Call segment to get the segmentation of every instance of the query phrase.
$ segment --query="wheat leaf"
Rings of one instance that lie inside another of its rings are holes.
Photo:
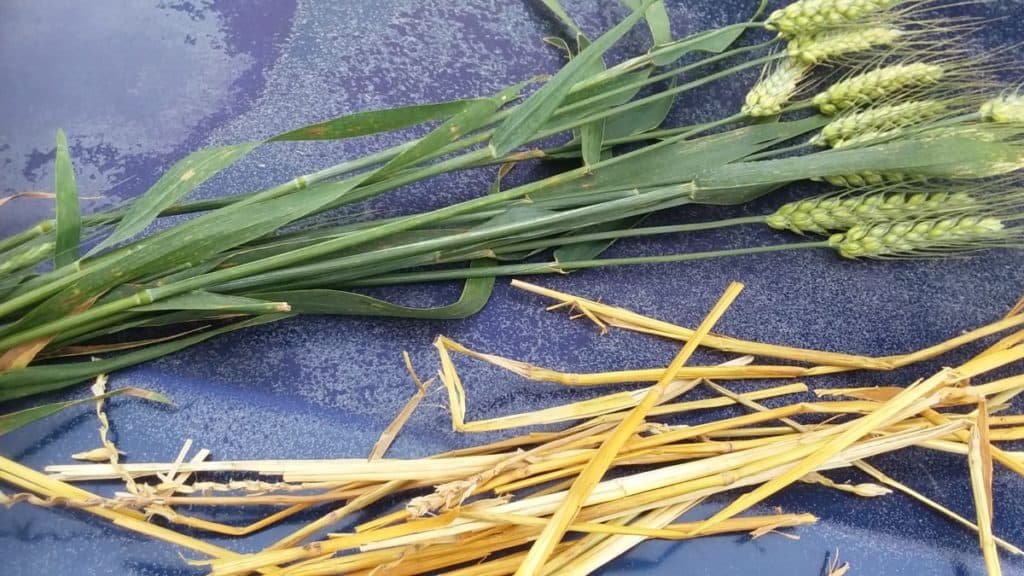
[[[14,412],[0,415],[0,436],[37,421],[58,413],[68,408],[120,395],[126,395],[164,404],[172,404],[169,398],[156,392],[140,388],[123,388],[99,395],[72,401],[58,402],[37,406]]]
[[[81,234],[81,218],[79,201],[73,168],[65,135],[63,131],[58,131],[56,138],[55,178],[56,208],[56,242],[54,250],[54,264],[57,268],[70,264],[79,258],[79,245]]]
[[[494,277],[472,278],[465,281],[462,293],[457,301],[449,305],[425,308],[417,308],[398,305],[365,295],[345,291],[324,289],[296,290],[259,293],[254,295],[261,298],[287,301],[294,312],[312,314],[337,314],[425,319],[462,319],[479,312],[489,300],[495,282]],[[486,261],[473,262],[473,266],[486,265]]]
[[[194,190],[211,177],[250,152],[259,143],[245,143],[219,147],[202,149],[187,156],[173,165],[155,184],[133,203],[112,234],[89,252],[94,254],[107,247],[114,245],[131,238],[148,226],[164,210]]]
[[[342,115],[327,121],[306,126],[272,137],[269,141],[337,140],[391,131],[431,121],[449,117],[458,114],[478,99],[466,99],[453,101],[401,107]]]
[[[0,371],[0,402],[61,389],[92,378],[96,376],[164,356],[224,333],[243,328],[280,320],[291,316],[287,314],[267,314],[231,324],[183,338],[100,360],[30,366],[19,369]]]
[[[631,29],[643,15],[643,11],[635,11],[631,15],[597,39],[564,67],[521,105],[499,126],[489,144],[494,157],[503,156],[529,140],[545,125],[555,110],[565,98],[572,86],[582,79],[593,61],[597,59]],[[649,6],[652,0],[646,0],[644,6]]]

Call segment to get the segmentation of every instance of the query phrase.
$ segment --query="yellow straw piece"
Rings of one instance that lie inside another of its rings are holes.
[[[664,374],[664,367],[657,368],[591,373],[568,373],[556,371],[496,355],[483,353],[472,350],[459,343],[442,336],[439,340],[449,351],[459,353],[500,367],[529,380],[557,383],[568,386],[581,387],[640,382],[655,382]],[[713,378],[725,380],[750,379],[799,378],[807,373],[808,369],[798,366],[776,365],[738,365],[724,364],[716,366],[698,366],[681,368],[677,375],[677,379]]]
[[[992,490],[992,461],[989,443],[987,437],[987,409],[983,400],[978,407],[978,419],[975,425],[971,427],[969,435],[968,458],[973,496],[976,511],[980,545],[982,550],[988,576],[1001,576],[1002,572],[992,528],[993,501]]]
[[[769,481],[752,491],[742,496],[707,520],[701,527],[706,529],[749,508],[797,480],[871,431],[890,423],[902,412],[912,408],[910,416],[916,414],[938,402],[937,396],[926,400],[927,395],[955,380],[953,371],[944,370],[932,377],[909,387],[874,412],[860,419],[857,424],[827,442],[786,473]]]
[[[143,518],[141,514],[133,511],[115,510],[98,506],[88,506],[81,508],[91,514],[110,520],[113,524],[132,531],[216,558],[234,558],[239,556],[237,553],[147,522]],[[45,497],[59,497],[71,500],[98,501],[99,497],[86,491],[51,478],[11,460],[0,456],[0,479],[11,484]]]
[[[675,379],[678,371],[690,357],[714,325],[744,288],[742,284],[732,282],[718,302],[666,370],[662,377],[646,394],[641,401],[612,433],[577,478],[559,508],[533,545],[524,562],[516,572],[516,576],[533,576],[539,572],[588,496],[607,470],[615,456]]]
[[[933,358],[975,341],[1024,324],[1024,314],[1015,311],[1010,316],[957,336],[946,341],[908,354],[876,358],[767,344],[712,334],[704,339],[704,345],[716,349],[761,357],[781,358],[814,364],[804,376],[833,373],[849,369],[887,370],[906,366]],[[567,294],[519,280],[512,280],[511,286],[562,302],[568,302],[580,309],[586,309],[609,325],[652,334],[673,339],[685,340],[693,336],[693,330],[651,318],[623,309]]]
[[[891,367],[890,363],[866,357],[773,345],[710,334],[703,339],[703,345],[724,351],[763,357],[782,358],[829,366],[840,366],[854,368],[887,369]],[[694,338],[697,331],[674,325],[670,323],[652,319],[630,311],[574,296],[518,280],[512,280],[511,286],[564,302],[570,302],[579,308],[585,308],[610,324],[642,331],[656,331],[667,336],[684,341]]]

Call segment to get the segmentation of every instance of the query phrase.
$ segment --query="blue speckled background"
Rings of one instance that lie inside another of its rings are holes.
[[[82,195],[102,197],[83,206],[102,209],[142,192],[174,161],[196,147],[249,140],[351,111],[485,94],[535,74],[557,70],[561,57],[539,39],[559,31],[537,2],[516,0],[307,2],[216,0],[141,2],[128,1],[6,0],[0,10],[0,195],[51,187],[54,130],[67,130]],[[472,347],[561,369],[583,371],[664,365],[675,352],[671,344],[619,333],[598,337],[590,325],[545,312],[539,299],[511,290],[503,280],[485,311],[463,322],[425,322],[309,316],[222,337],[210,343],[112,376],[112,386],[147,386],[174,398],[172,409],[115,399],[108,412],[127,461],[172,460],[185,437],[213,450],[217,459],[363,456],[412,391],[399,354],[407,349],[423,374],[437,369],[430,341],[441,332]],[[717,328],[733,336],[858,353],[887,354],[913,350],[1000,317],[1021,295],[1024,278],[1021,253],[995,252],[967,260],[848,263],[827,252],[804,251],[691,264],[596,270],[538,282],[689,325],[697,324],[730,280],[746,282],[747,289]],[[820,488],[801,485],[768,503],[820,515],[820,524],[797,530],[801,540],[728,536],[683,543],[646,542],[603,572],[607,574],[821,574],[828,552],[837,549],[855,574],[972,576],[983,571],[974,536],[898,495],[867,501]],[[79,513],[17,507],[0,511],[0,555],[3,574],[131,574],[161,576],[192,574],[172,547],[115,531]],[[403,140],[408,133],[341,143],[268,146],[201,188],[195,198],[249,191]],[[97,446],[95,416],[84,407],[0,438],[0,453],[36,467],[68,461],[69,454]],[[586,396],[463,363],[472,419],[512,413]],[[876,459],[878,467],[972,517],[964,460],[920,451]],[[414,416],[390,452],[395,456],[416,456],[484,440],[453,434],[438,390]],[[490,170],[448,175],[367,205],[383,215],[397,206],[425,208],[480,194],[491,182]],[[619,255],[749,245],[790,239],[771,231],[747,227],[715,233],[623,242],[612,251]],[[741,19],[754,4],[745,0],[668,1],[676,36]],[[719,117],[737,108],[751,74],[687,95],[671,122]],[[1024,41],[1024,2],[1005,0],[976,3],[969,13],[1003,19],[986,27],[976,49]],[[998,469],[995,480],[997,534],[1024,544],[1024,481]],[[654,223],[761,213],[807,189],[788,190],[756,204],[732,209],[686,208],[658,216]],[[627,13],[617,2],[564,1],[564,5],[594,37]],[[17,200],[0,209],[0,237],[49,214],[47,201]],[[457,286],[381,291],[409,302],[425,303],[457,294]],[[859,384],[904,383],[923,371],[958,361],[955,355],[910,372],[859,375]],[[254,551],[294,528],[292,523],[241,541],[218,540],[219,545]],[[641,26],[612,57],[639,52],[648,40]],[[1004,559],[1004,574],[1024,574],[1024,560]],[[82,388],[53,398],[82,396]],[[530,177],[513,171],[511,183]]]

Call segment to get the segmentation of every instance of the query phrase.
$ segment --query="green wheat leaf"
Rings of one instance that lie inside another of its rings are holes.
[[[152,187],[133,203],[112,234],[90,251],[94,254],[103,249],[129,239],[140,232],[156,219],[159,213],[179,200],[216,174],[250,152],[259,143],[245,143],[219,147],[202,149],[187,156],[173,165]]]
[[[269,314],[238,322],[175,340],[151,346],[100,360],[38,365],[0,372],[0,402],[64,388],[90,379],[100,374],[108,373],[170,354],[218,335],[243,328],[276,321],[289,317],[289,314]]]
[[[172,404],[169,398],[156,392],[140,388],[123,388],[103,394],[77,400],[45,404],[6,414],[0,414],[0,436],[37,421],[51,416],[71,407],[94,402],[99,400],[121,395],[130,396],[163,404]]]
[[[529,140],[543,127],[573,86],[585,76],[592,62],[597,59],[631,29],[644,14],[640,11],[636,11],[627,18],[597,39],[564,67],[521,105],[499,126],[489,144],[494,157],[503,156]],[[644,6],[649,6],[652,0],[646,0]]]
[[[81,217],[77,190],[73,168],[68,148],[66,137],[63,131],[58,131],[56,138],[55,179],[56,207],[56,243],[54,249],[54,265],[59,268],[77,260],[79,256],[79,245],[81,234]]]
[[[327,121],[306,126],[272,137],[269,141],[337,140],[368,135],[396,130],[435,120],[447,118],[459,113],[478,100],[474,99],[452,101],[401,107],[342,115]]]
[[[417,308],[398,305],[365,295],[340,290],[320,289],[282,291],[259,293],[255,294],[262,298],[288,301],[294,312],[312,314],[335,314],[445,320],[466,318],[480,311],[490,298],[495,281],[493,277],[468,279],[458,300],[451,304],[428,308]],[[487,266],[488,261],[475,261],[472,266]]]

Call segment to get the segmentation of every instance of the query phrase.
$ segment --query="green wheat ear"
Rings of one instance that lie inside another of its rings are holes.
[[[1021,240],[1017,229],[1008,227],[1005,221],[997,216],[975,215],[961,215],[948,217],[857,225],[844,233],[835,234],[829,238],[828,244],[842,256],[849,259],[938,256],[1010,245]]]
[[[920,174],[903,173],[892,171],[862,171],[864,172],[836,175],[832,175],[811,179],[815,181],[824,181],[838,187],[860,187],[878,185],[889,183],[891,184],[926,181],[926,177]]]
[[[774,65],[770,70],[747,94],[740,112],[750,117],[767,117],[779,114],[798,89],[800,81],[811,67],[811,65],[799,60],[784,58]]]
[[[870,26],[866,27],[856,27],[828,30],[810,35],[793,37],[788,43],[787,50],[790,57],[809,64],[816,64],[836,59],[842,56],[859,52],[882,46],[891,46],[905,33],[901,30],[891,26]]]
[[[836,83],[813,97],[813,102],[823,114],[831,115],[841,111],[881,101],[903,92],[937,84],[948,73],[944,64],[917,62],[906,64],[895,64],[854,76]]]
[[[988,121],[998,123],[1024,123],[1024,95],[1018,92],[1014,92],[994,98],[984,103],[981,107],[979,111],[982,118]]]
[[[775,11],[767,18],[765,25],[769,30],[777,31],[782,36],[788,38],[809,35],[825,29],[841,26],[855,22],[873,13],[880,12],[909,0],[799,0],[783,8]]]
[[[882,105],[863,111],[855,111],[839,116],[823,128],[820,134],[811,140],[815,144],[837,148],[874,141],[896,134],[903,129],[921,124],[947,114],[950,110],[950,105],[947,101],[933,100],[920,100],[896,104]]]
[[[913,192],[903,190],[894,192],[888,187],[862,194],[833,194],[787,203],[766,218],[766,223],[773,228],[791,231],[802,235],[809,234],[827,235],[833,232],[848,230],[856,226],[872,222],[914,219],[977,206],[979,202],[970,193],[963,191],[935,191]]]

